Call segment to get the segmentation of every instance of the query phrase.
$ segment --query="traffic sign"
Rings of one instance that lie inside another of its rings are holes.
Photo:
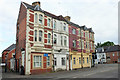
[[[46,53],[44,53],[44,56],[48,57],[48,54]]]

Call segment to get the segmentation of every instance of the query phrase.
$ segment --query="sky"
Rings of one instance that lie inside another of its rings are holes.
[[[120,0],[22,0],[24,2],[29,3],[27,4],[32,4],[32,2],[39,1],[41,2],[41,8],[44,10],[54,14],[58,16],[58,15],[69,16],[71,17],[71,22],[73,22],[81,26],[84,25],[89,28],[92,28],[95,33],[95,43],[100,42],[102,43],[106,41],[111,41],[115,43],[116,44],[118,44],[118,1]],[[0,57],[2,52],[2,51],[8,47],[12,44],[16,42],[16,24],[18,16],[20,5],[21,4],[21,0],[4,0],[0,0]]]

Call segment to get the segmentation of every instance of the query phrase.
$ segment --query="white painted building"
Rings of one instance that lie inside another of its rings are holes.
[[[97,59],[94,61],[98,64],[101,64],[106,63],[106,53],[104,52],[104,48],[98,48],[96,49],[96,53]]]
[[[69,58],[68,60],[69,52],[69,38],[68,29],[68,25],[65,21],[61,21],[56,19],[53,19],[53,48],[54,60],[53,64],[54,62],[54,69],[55,71],[60,70],[69,70]]]

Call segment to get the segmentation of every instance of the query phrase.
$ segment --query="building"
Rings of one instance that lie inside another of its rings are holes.
[[[53,70],[62,69],[67,69],[68,71],[68,62],[66,62],[67,57],[69,53],[69,47],[68,42],[69,44],[68,37],[68,26],[67,22],[62,15],[58,16],[57,16],[41,9],[41,5],[40,2],[33,2],[32,5],[30,5],[24,2],[21,2],[20,9],[17,22],[17,26],[16,43],[16,71],[20,72],[20,67],[23,66],[25,71],[25,74],[37,74],[47,72],[49,72]],[[63,36],[64,41],[62,40],[63,43],[61,43],[59,37]],[[56,30],[55,27],[56,27],[57,27]],[[57,29],[58,27],[60,29]],[[53,29],[54,28],[54,31]],[[62,44],[64,45],[61,45]]]
[[[69,57],[68,59],[69,55],[69,38],[68,23],[67,22],[64,18],[64,16],[63,18],[61,14],[60,16],[57,17],[59,18],[53,18],[53,47],[54,61],[54,69],[55,71],[62,70],[69,70]]]
[[[6,63],[7,65],[7,67],[10,71],[11,69],[14,70],[15,68],[15,50],[16,44],[13,44],[11,45],[6,49],[2,52],[2,63]]]
[[[91,28],[87,28],[86,26],[80,26],[72,22],[69,22],[69,48],[70,54],[69,59],[70,57],[70,61],[69,65],[70,63],[70,67],[71,71],[73,69],[87,67],[91,67],[92,65],[92,54],[94,51],[94,33]]]
[[[106,49],[105,53],[106,51],[106,58],[107,64],[114,63],[120,63],[120,46],[118,45],[113,45],[115,46],[110,46]]]
[[[98,64],[101,64],[106,63],[106,55],[104,47],[101,47],[96,49],[96,53],[97,59],[94,61]]]

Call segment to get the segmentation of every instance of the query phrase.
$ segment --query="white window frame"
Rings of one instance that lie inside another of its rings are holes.
[[[56,25],[57,23],[54,19],[53,28],[54,29],[56,29]]]
[[[51,33],[49,33],[48,32],[48,37],[47,42],[49,43],[51,43]],[[50,38],[49,39],[49,34],[50,34]],[[49,42],[49,41],[50,41],[50,42]]]
[[[39,14],[39,23],[42,24],[43,24],[43,15],[41,14]]]
[[[76,29],[72,28],[72,34],[76,34]]]
[[[47,20],[47,26],[49,26],[50,28],[51,24],[51,19],[49,17]]]
[[[48,59],[46,59],[47,61],[47,67],[51,66],[50,65],[50,56],[45,57]],[[48,66],[48,64],[49,64],[49,65]]]
[[[33,64],[35,68],[40,67],[42,67],[42,56],[40,55],[34,55],[34,59],[32,60],[34,60]],[[34,64],[38,63],[40,65],[37,66]],[[38,57],[38,59],[35,58]],[[37,62],[37,60],[38,60],[38,61]]]
[[[57,36],[58,35],[54,34],[54,38],[53,43],[56,44],[57,44]],[[54,43],[55,41],[56,39],[56,43]]]
[[[64,56],[63,58],[62,56],[61,61],[62,66],[65,66],[66,63],[64,62],[66,61]]]
[[[35,30],[34,33],[34,41],[37,42],[37,30]]]
[[[67,46],[67,38],[68,37],[64,36],[64,46]]]
[[[41,30],[40,29],[39,32],[39,42],[41,42],[43,41],[43,31]],[[40,30],[41,32],[41,33],[40,35]],[[40,40],[41,37],[41,41]]]
[[[35,13],[35,23],[38,23],[38,15],[39,14]]]

